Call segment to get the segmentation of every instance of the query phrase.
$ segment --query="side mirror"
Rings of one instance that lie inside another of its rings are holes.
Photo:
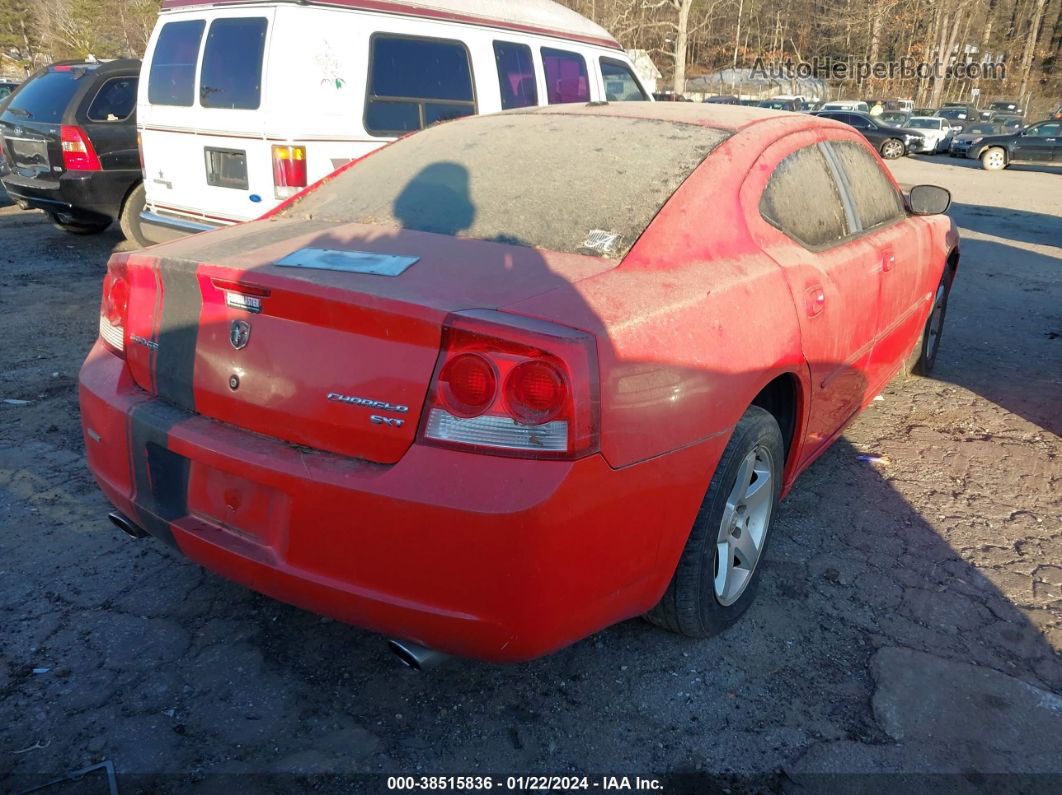
[[[922,216],[942,214],[947,211],[951,203],[951,195],[948,190],[934,185],[918,185],[911,189],[908,200],[908,204],[912,214]]]

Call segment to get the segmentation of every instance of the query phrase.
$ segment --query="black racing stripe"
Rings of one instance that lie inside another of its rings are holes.
[[[132,499],[138,524],[151,535],[175,547],[177,547],[169,523],[188,515],[187,503],[190,460],[167,449],[170,430],[189,416],[186,412],[159,401],[147,401],[136,406],[129,414],[130,461],[134,490]]]
[[[162,284],[162,306],[158,313],[157,352],[155,359],[154,381],[157,394],[164,399],[188,411],[195,411],[194,384],[194,373],[202,298],[196,271],[197,263],[178,260],[165,260],[160,263],[159,277]]]

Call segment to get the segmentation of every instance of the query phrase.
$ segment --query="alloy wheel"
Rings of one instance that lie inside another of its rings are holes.
[[[746,456],[738,470],[737,478],[726,503],[717,540],[716,564],[713,584],[717,600],[724,606],[729,606],[739,599],[751,580],[763,550],[774,502],[774,470],[771,452],[759,445]]]

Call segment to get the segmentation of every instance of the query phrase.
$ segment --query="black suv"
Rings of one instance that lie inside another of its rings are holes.
[[[101,233],[117,218],[127,230],[127,218],[138,218],[144,200],[135,119],[140,60],[121,60],[107,62],[60,62],[40,70],[20,87],[0,112],[0,135],[5,163],[2,181],[10,197],[25,209],[38,208],[48,213],[59,228],[75,234]]]
[[[934,147],[925,136],[912,130],[892,127],[879,121],[874,117],[862,112],[830,110],[816,112],[813,115],[842,122],[855,128],[877,148],[883,159],[896,159],[910,153],[931,151]]]
[[[981,138],[967,150],[967,157],[980,160],[985,170],[1000,170],[1014,163],[1019,163],[1046,166],[1062,166],[1062,120],[1048,120],[1030,126],[1015,134],[987,136]]]

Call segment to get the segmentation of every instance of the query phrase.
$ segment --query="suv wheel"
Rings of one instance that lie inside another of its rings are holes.
[[[68,222],[62,221],[56,214],[50,214],[51,219],[54,226],[59,229],[70,234],[81,235],[90,235],[102,233],[111,225],[110,221],[102,222]]]
[[[1004,149],[997,147],[993,147],[982,153],[981,158],[982,167],[986,170],[1001,170],[1005,168],[1007,164]]]
[[[143,234],[140,223],[140,216],[146,205],[146,193],[143,183],[140,183],[129,193],[125,200],[119,218],[119,222],[122,233],[127,240],[142,248],[147,247],[153,244]]]
[[[897,139],[891,138],[883,142],[880,149],[882,157],[887,160],[897,159],[903,156],[905,152],[905,148],[903,142]]]

